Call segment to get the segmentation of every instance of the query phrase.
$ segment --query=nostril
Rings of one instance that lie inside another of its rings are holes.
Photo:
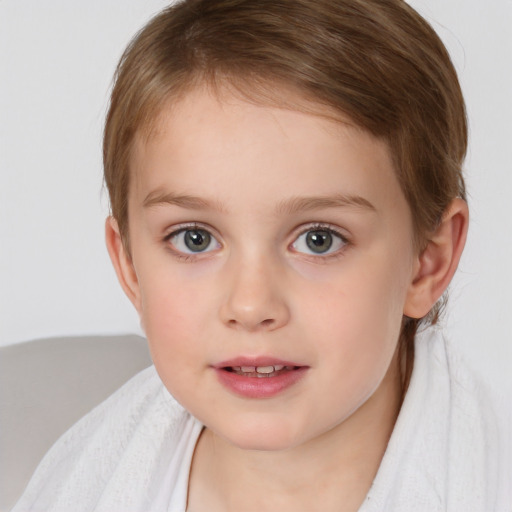
[[[285,325],[289,319],[289,310],[285,302],[280,298],[273,296],[265,296],[257,297],[241,295],[240,289],[233,291],[232,295],[220,306],[219,315],[224,325],[232,329],[241,329],[250,331],[273,330]]]
[[[229,319],[227,323],[229,327],[234,328],[241,328],[251,330],[258,330],[263,329],[261,330],[271,329],[274,325],[276,323],[275,319],[271,318],[266,319],[259,321],[253,321],[238,319]]]

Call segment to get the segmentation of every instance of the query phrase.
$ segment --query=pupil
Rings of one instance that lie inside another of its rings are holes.
[[[188,249],[194,252],[198,252],[202,251],[208,247],[210,243],[211,238],[208,232],[203,230],[187,230],[185,234],[185,243]]]
[[[319,230],[317,231],[311,231],[307,233],[306,240],[307,246],[314,252],[319,253],[323,253],[329,250],[332,244],[332,236],[330,232],[326,231]]]

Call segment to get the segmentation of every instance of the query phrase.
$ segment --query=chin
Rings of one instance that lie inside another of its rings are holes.
[[[229,429],[211,429],[214,433],[236,447],[243,450],[264,451],[280,451],[292,448],[303,442],[296,429],[285,421],[274,420],[272,421],[253,421],[235,422],[231,424]]]
[[[291,443],[279,438],[269,438],[271,437],[263,439],[247,438],[225,439],[231,444],[244,451],[253,451],[272,452],[283,451],[294,447],[295,443]]]

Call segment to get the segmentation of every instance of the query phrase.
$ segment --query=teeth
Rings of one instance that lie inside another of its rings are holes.
[[[271,374],[279,371],[285,369],[293,371],[294,367],[281,365],[268,365],[266,366],[233,366],[232,369],[233,371],[243,373],[256,373],[264,375]]]
[[[255,372],[265,374],[269,374],[277,370],[277,369],[281,369],[284,367],[282,366],[257,366],[259,367],[251,366],[243,366],[241,367],[234,367],[232,368],[236,371],[240,371],[244,373],[253,373]]]
[[[268,374],[269,374],[275,371],[274,368],[274,366],[260,366],[256,368],[257,373]]]

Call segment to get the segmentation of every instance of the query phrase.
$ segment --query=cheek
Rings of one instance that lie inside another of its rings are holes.
[[[176,374],[193,366],[192,361],[197,361],[200,356],[200,349],[201,333],[207,329],[206,318],[209,313],[205,311],[207,303],[204,299],[207,294],[191,285],[182,286],[175,280],[168,280],[160,279],[147,281],[141,292],[142,307],[141,320],[148,340],[152,358],[159,372],[164,371],[168,374]]]
[[[405,267],[394,263],[392,258],[381,257],[352,262],[342,269],[337,268],[326,272],[322,279],[306,282],[300,294],[305,300],[302,301],[302,316],[314,319],[314,323],[322,325],[326,328],[342,333],[355,335],[379,330],[383,336],[390,330],[396,330],[396,325],[400,326],[407,292],[407,281]]]
[[[154,289],[144,297],[143,308],[143,322],[152,360],[159,375],[166,388],[177,401],[190,410],[202,398],[196,394],[200,388],[197,384],[202,377],[204,350],[204,344],[200,334],[204,327],[200,310],[201,306],[193,293],[178,292],[158,286],[158,290]],[[197,383],[192,387],[191,382]]]
[[[306,320],[302,325],[302,330],[309,333],[308,338],[314,339],[319,352],[328,358],[326,363],[333,368],[331,375],[343,375],[348,387],[361,387],[361,381],[367,380],[368,387],[373,388],[384,375],[393,357],[400,333],[406,290],[405,273],[398,268],[392,259],[378,258],[355,268],[345,269],[324,282],[302,303],[300,316]]]
[[[200,327],[199,323],[204,316],[203,307],[209,294],[209,278],[201,274],[198,269],[204,273],[204,265],[191,265],[183,264],[177,265],[168,260],[169,256],[164,254],[149,261],[144,261],[139,276],[141,299],[141,316],[145,326],[146,334],[151,337],[172,336],[176,342],[194,326]]]

